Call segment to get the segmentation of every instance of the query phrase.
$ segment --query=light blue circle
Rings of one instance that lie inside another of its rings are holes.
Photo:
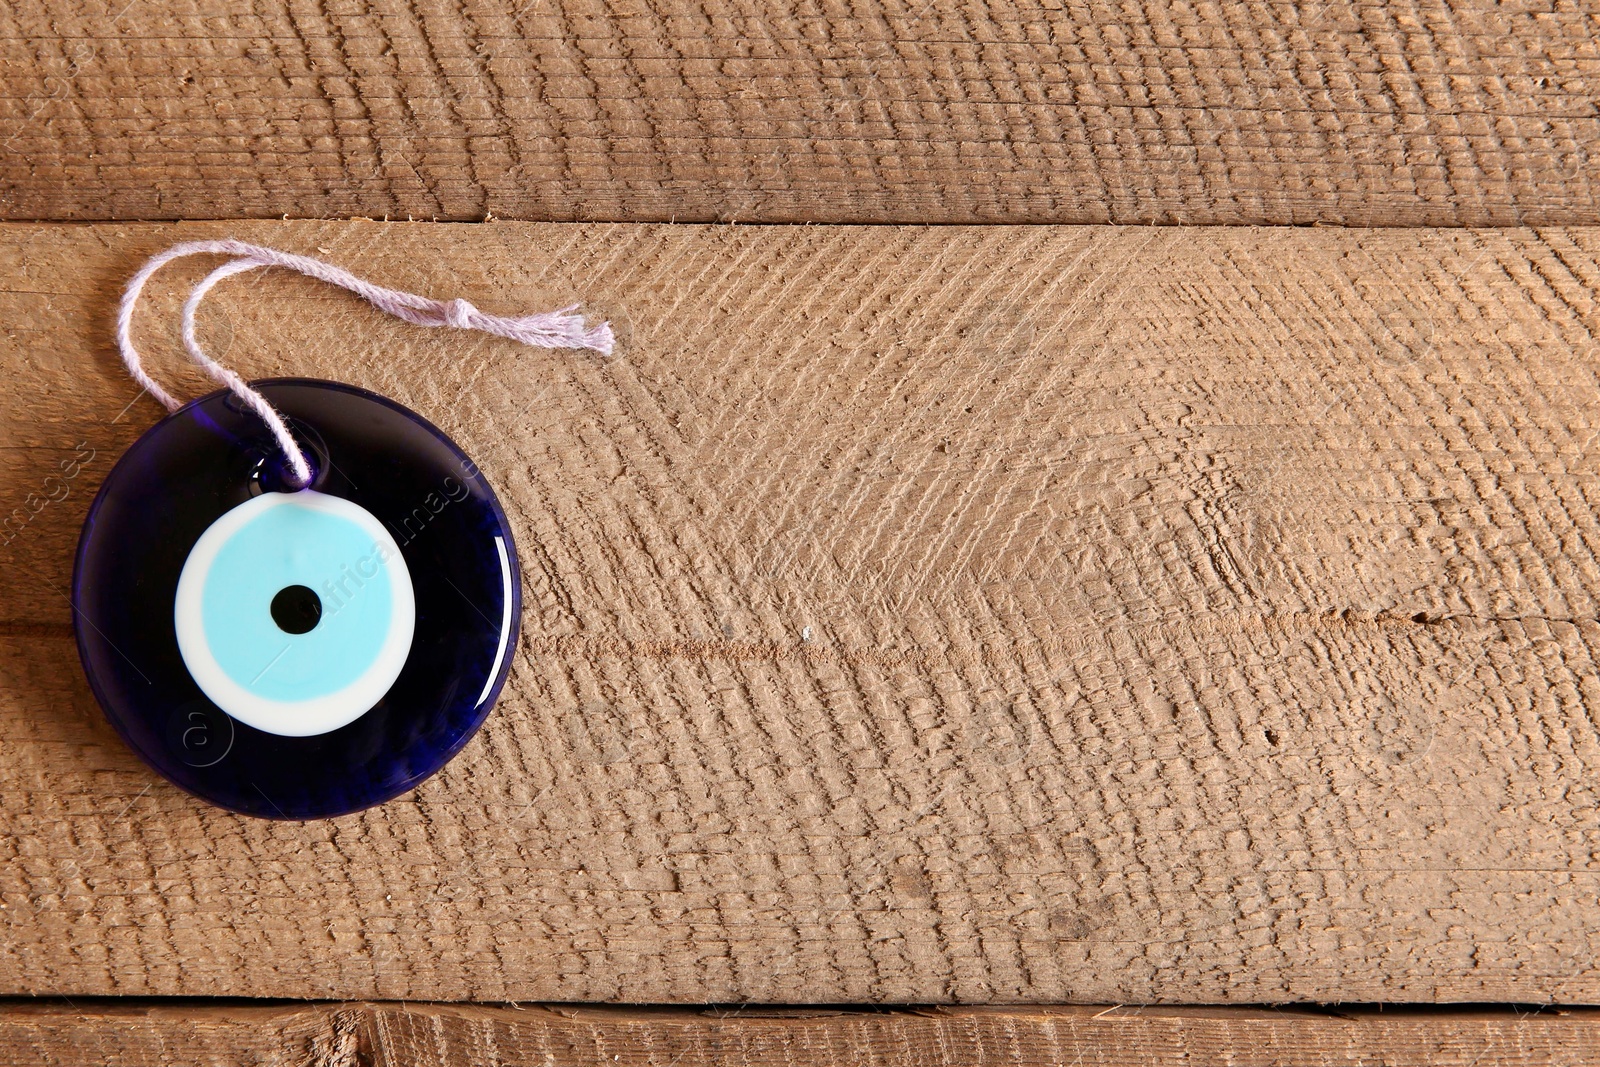
[[[217,552],[205,578],[201,596],[201,628],[215,662],[236,683],[262,698],[284,702],[307,700],[335,693],[350,685],[373,665],[384,645],[393,617],[393,595],[383,552],[370,533],[354,521],[288,502],[265,510],[234,533]],[[302,634],[289,634],[276,626],[270,604],[279,590],[301,584],[316,592],[323,605],[316,627]]]

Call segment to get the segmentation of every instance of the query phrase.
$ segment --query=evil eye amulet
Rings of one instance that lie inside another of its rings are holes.
[[[72,593],[78,648],[93,691],[110,722],[146,763],[185,790],[220,806],[256,816],[304,819],[347,813],[394,798],[439,770],[480,728],[509,672],[520,614],[520,578],[510,528],[491,489],[460,448],[418,415],[376,394],[337,383],[287,378],[253,385],[285,417],[313,470],[311,485],[294,490],[286,461],[264,423],[228,392],[213,393],[174,412],[140,438],[116,464],[91,507],[79,546]]]

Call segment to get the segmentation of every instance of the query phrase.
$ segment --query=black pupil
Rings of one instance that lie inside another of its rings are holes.
[[[308,632],[316,626],[322,613],[322,605],[314,590],[302,585],[292,585],[282,589],[273,598],[270,608],[274,621],[281,630],[291,634],[300,634]]]

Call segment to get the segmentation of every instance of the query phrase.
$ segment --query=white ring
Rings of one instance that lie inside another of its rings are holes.
[[[415,596],[409,572],[397,544],[382,523],[367,510],[348,500],[307,490],[295,493],[264,493],[232,509],[207,528],[190,551],[180,575],[175,596],[174,619],[180,653],[189,672],[203,693],[228,715],[256,729],[279,736],[306,737],[333,731],[361,717],[384,697],[408,660],[415,629]],[[280,507],[296,507],[316,511],[354,523],[373,540],[372,558],[381,563],[375,574],[387,575],[392,609],[389,627],[373,663],[348,685],[332,693],[295,701],[276,700],[254,692],[230,676],[213,655],[204,627],[202,604],[206,582],[218,553],[236,533],[268,511]]]

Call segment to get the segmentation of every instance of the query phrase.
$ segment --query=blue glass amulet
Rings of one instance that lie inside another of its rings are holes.
[[[310,486],[294,489],[286,460],[267,427],[229,392],[214,393],[184,406],[150,429],[118,460],[92,505],[80,539],[72,590],[77,643],[90,686],[111,724],[150,766],[184,790],[222,807],[258,817],[304,819],[344,814],[392,799],[438,771],[480,728],[509,673],[520,617],[520,577],[512,535],[499,501],[470,459],[441,431],[401,405],[353,386],[305,379],[277,379],[252,384],[283,416],[313,469]]]

